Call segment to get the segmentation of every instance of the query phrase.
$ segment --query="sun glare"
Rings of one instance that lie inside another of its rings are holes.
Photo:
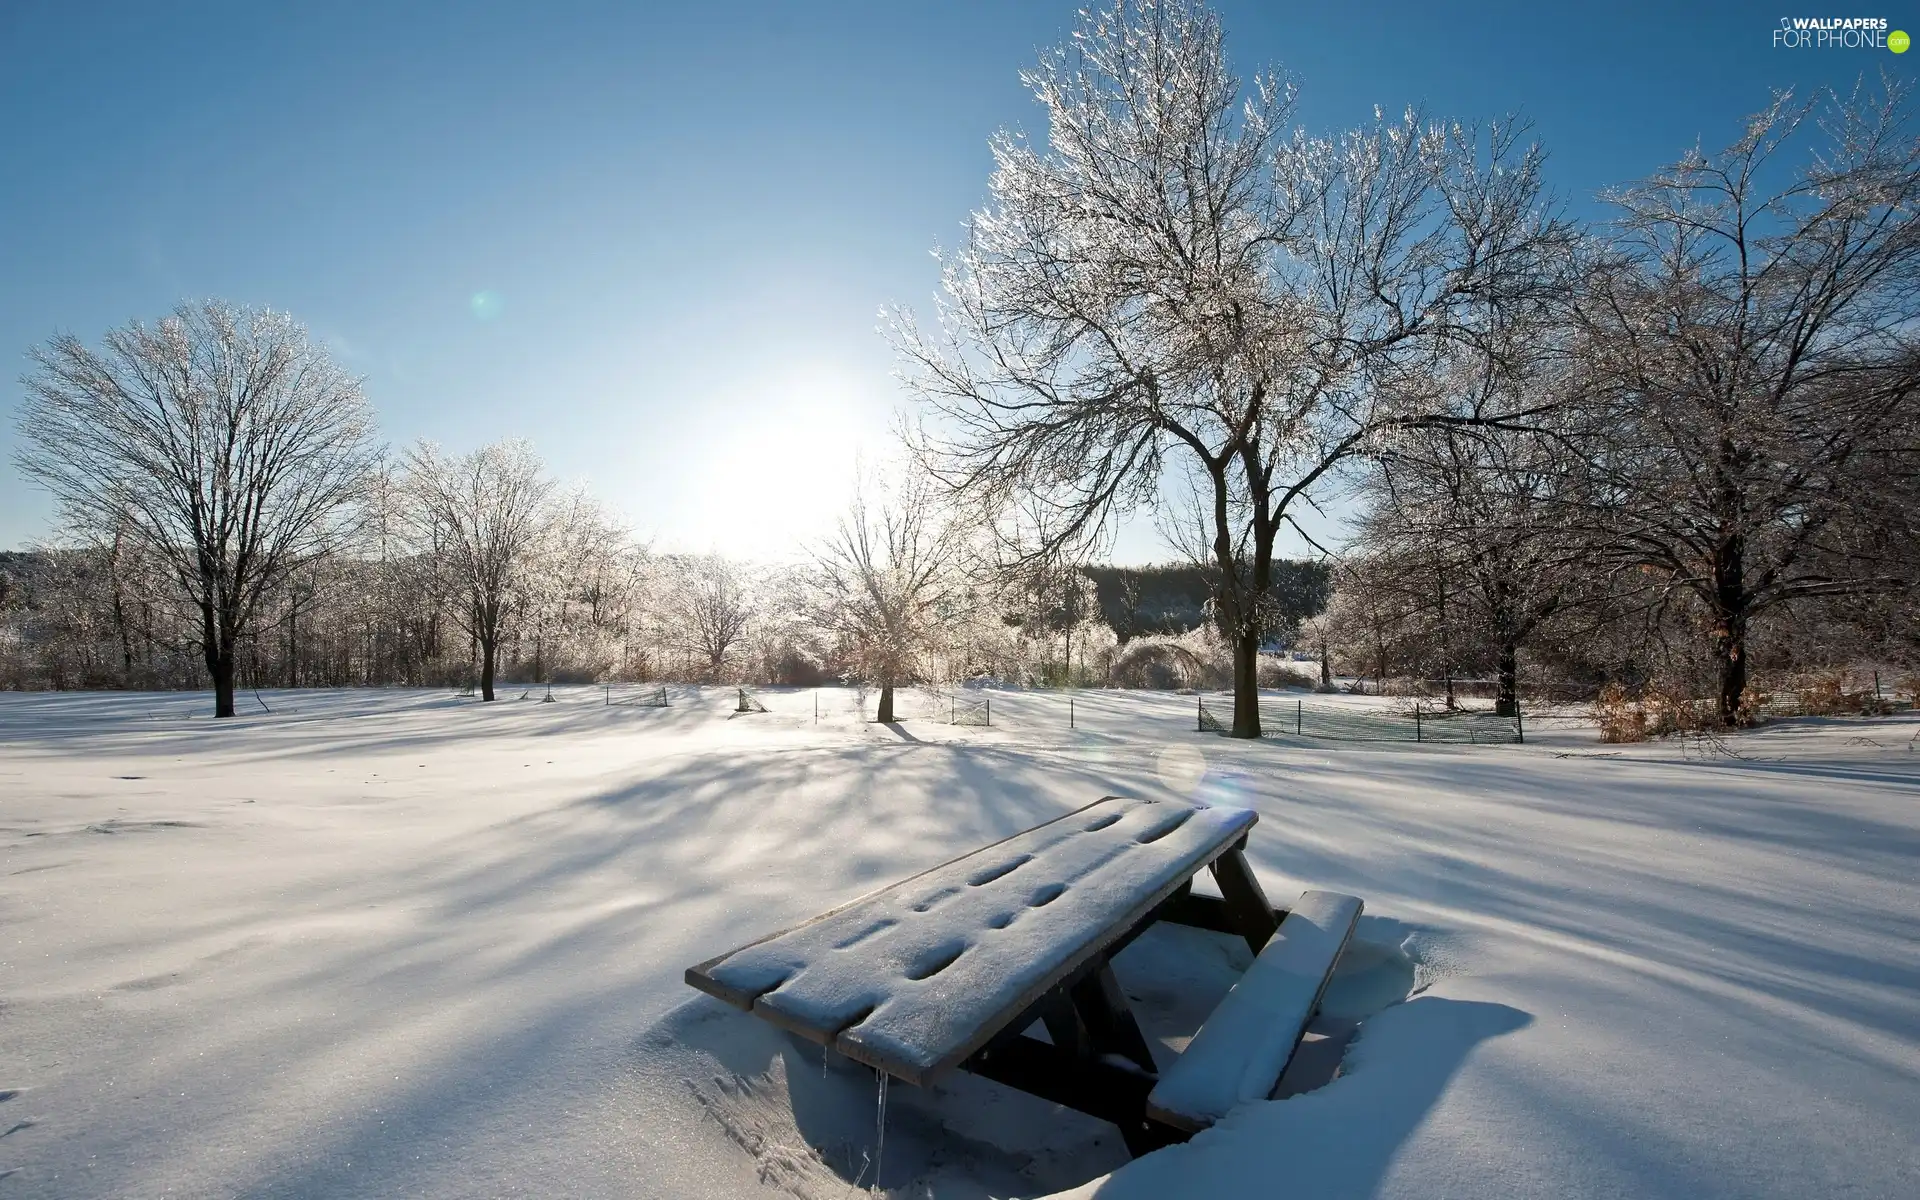
[[[824,364],[804,364],[758,383],[727,407],[731,419],[711,453],[712,467],[701,476],[712,481],[712,491],[702,498],[700,521],[709,537],[733,546],[748,541],[760,552],[782,557],[830,529],[834,517],[850,498],[863,445],[874,444],[885,431],[884,418],[852,371]]]

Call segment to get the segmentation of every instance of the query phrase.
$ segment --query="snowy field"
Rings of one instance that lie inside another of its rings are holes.
[[[938,723],[941,700],[909,695],[898,726],[862,725],[850,693],[763,693],[771,712],[732,718],[733,690],[673,688],[673,708],[608,707],[599,688],[558,689],[552,705],[511,688],[492,706],[435,692],[266,693],[238,720],[215,724],[205,695],[0,695],[0,1197],[845,1196],[874,1180],[875,1081],[687,988],[684,967],[1109,792],[1252,806],[1262,815],[1249,854],[1276,903],[1316,886],[1364,896],[1367,912],[1327,1009],[1362,1022],[1336,1078],[1330,1062],[1293,1097],[1246,1108],[1192,1142],[1128,1164],[1112,1129],[967,1077],[929,1092],[892,1088],[878,1182],[892,1196],[1711,1197],[1915,1197],[1920,1185],[1920,719],[1793,721],[1727,743],[1739,757],[1679,744],[1603,748],[1581,720],[1531,722],[1526,746],[1337,746],[1281,739],[1250,745],[1194,732],[1192,696],[1109,692],[1062,696],[995,692],[991,728]],[[1230,938],[1174,929],[1140,939],[1117,966],[1167,1057],[1246,959]]]

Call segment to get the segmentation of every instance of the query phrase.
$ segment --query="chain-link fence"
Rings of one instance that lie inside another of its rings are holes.
[[[1478,745],[1524,743],[1524,718],[1517,714],[1509,718],[1487,710],[1437,710],[1346,707],[1264,698],[1260,702],[1262,736],[1288,736],[1350,742],[1392,742]],[[1201,732],[1229,733],[1231,728],[1230,698],[1223,706],[1225,720],[1207,705],[1203,696],[1196,696],[1197,726]]]
[[[950,710],[949,722],[954,725],[979,726],[983,727],[992,726],[991,711],[991,697],[974,698],[956,695],[949,698]]]
[[[648,685],[615,684],[603,686],[604,706],[669,707],[668,693],[664,686]]]

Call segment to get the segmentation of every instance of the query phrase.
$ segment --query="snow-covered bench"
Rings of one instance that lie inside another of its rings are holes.
[[[908,1083],[924,1086],[957,1067],[1115,1122],[1136,1154],[1186,1136],[1186,1127],[1152,1121],[1146,1103],[1158,1079],[1156,1065],[1108,961],[1154,921],[1164,920],[1240,934],[1258,954],[1287,914],[1269,906],[1241,851],[1258,815],[1246,810],[1111,797],[852,901],[819,917],[689,968],[685,979],[694,987]],[[1222,896],[1195,895],[1191,879],[1210,870]],[[1045,1026],[1047,1041],[1025,1035],[1036,1022]]]
[[[1190,1133],[1203,1129],[1240,1104],[1267,1099],[1275,1089],[1318,1006],[1331,975],[1352,934],[1364,904],[1357,897],[1322,891],[1306,891],[1253,964],[1216,1008],[1176,1063],[1162,1074],[1148,1098],[1147,1116]]]

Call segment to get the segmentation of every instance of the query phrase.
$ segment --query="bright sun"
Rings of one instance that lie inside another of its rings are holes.
[[[823,535],[849,499],[854,485],[856,457],[882,449],[886,429],[881,407],[870,402],[872,392],[853,373],[822,364],[805,364],[763,381],[728,407],[727,427],[712,451],[712,489],[703,496],[699,524],[713,544],[731,553],[756,553],[785,558],[802,541]]]

